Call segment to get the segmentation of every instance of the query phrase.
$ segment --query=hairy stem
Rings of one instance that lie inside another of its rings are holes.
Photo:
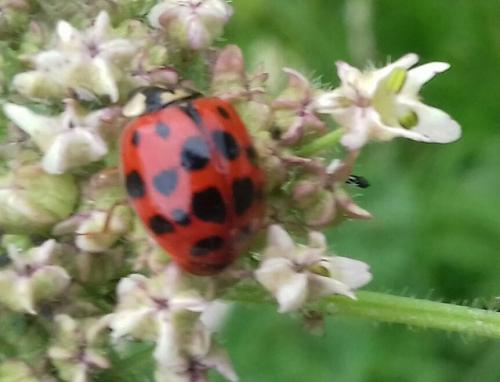
[[[306,144],[298,149],[296,152],[299,156],[310,156],[319,152],[326,150],[330,150],[336,147],[340,140],[344,132],[342,128],[337,128],[337,129]]]
[[[311,308],[319,312],[331,315],[344,315],[369,319],[381,322],[404,324],[413,327],[428,329],[435,329],[489,338],[500,339],[500,313],[486,310],[451,304],[413,298],[396,296],[382,293],[363,291],[359,291],[356,295],[358,300],[354,300],[341,296],[331,296],[312,304]],[[261,303],[269,303],[270,299],[258,286],[246,284],[238,286],[228,297],[234,301]]]

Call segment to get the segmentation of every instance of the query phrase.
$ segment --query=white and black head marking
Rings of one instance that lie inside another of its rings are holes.
[[[122,113],[125,117],[136,117],[145,114],[157,111],[174,103],[191,99],[198,97],[200,94],[195,91],[183,88],[171,89],[158,86],[140,88],[133,93],[126,104],[123,108]]]

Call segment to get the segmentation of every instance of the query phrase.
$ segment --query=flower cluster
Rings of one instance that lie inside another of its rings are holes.
[[[4,116],[9,120],[8,133],[0,146],[0,231],[3,235],[0,247],[0,306],[9,311],[27,313],[44,324],[51,335],[41,367],[33,370],[20,360],[12,359],[0,364],[4,380],[53,380],[48,371],[55,368],[61,381],[87,381],[95,374],[114,366],[107,354],[112,346],[119,353],[128,340],[154,344],[155,375],[156,381],[206,381],[209,369],[215,369],[229,381],[238,381],[225,350],[217,343],[215,334],[229,308],[223,301],[226,292],[242,279],[259,284],[275,298],[280,312],[307,311],[309,303],[328,295],[342,295],[355,300],[355,291],[372,280],[368,264],[331,253],[320,229],[337,225],[346,219],[368,219],[373,216],[350,197],[353,179],[352,174],[363,147],[371,141],[386,141],[399,136],[423,142],[447,143],[460,138],[460,126],[445,113],[422,103],[418,93],[423,84],[450,66],[437,62],[415,67],[419,57],[412,53],[382,68],[361,71],[343,62],[336,63],[341,86],[331,90],[316,84],[294,68],[282,68],[289,83],[274,97],[268,89],[268,74],[262,70],[248,74],[241,50],[235,45],[212,48],[234,10],[225,0],[164,0],[134,8],[134,20],[123,20],[113,26],[108,12],[95,9],[93,21],[79,28],[66,21],[57,21],[52,38],[45,36],[51,27],[40,21],[31,23],[17,52],[29,66],[14,76],[10,85],[4,87],[3,58],[0,58],[0,77]],[[244,254],[225,273],[206,279],[183,273],[147,233],[128,205],[120,177],[117,142],[126,120],[122,112],[128,94],[139,86],[192,87],[232,103],[252,136],[256,154],[254,159],[266,174],[266,218],[252,245],[252,256]],[[5,33],[28,5],[27,1],[8,1],[5,13],[0,14],[0,35]]]

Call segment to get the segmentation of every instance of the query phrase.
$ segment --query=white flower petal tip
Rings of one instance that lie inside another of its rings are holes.
[[[351,298],[355,298],[354,290],[368,283],[372,277],[369,267],[366,263],[348,258],[328,255],[325,236],[318,232],[311,232],[309,246],[297,245],[281,247],[273,243],[269,243],[268,249],[264,251],[263,261],[255,272],[255,279],[276,298],[281,313],[294,311],[300,308],[307,302],[320,297],[333,294],[340,294]],[[280,236],[287,236],[287,242],[292,239],[281,226],[270,226],[269,239],[278,232]]]
[[[443,111],[426,105],[421,102],[418,93],[421,87],[436,75],[449,69],[450,64],[442,62],[435,62],[413,67],[418,61],[417,54],[409,54],[380,69],[361,71],[344,62],[337,62],[337,70],[342,85],[332,91],[319,94],[316,98],[314,104],[317,112],[331,115],[346,131],[340,142],[349,150],[357,150],[371,140],[385,141],[400,137],[430,143],[450,143],[460,138],[461,130],[460,125]]]
[[[460,125],[446,113],[439,109],[428,106],[421,103],[410,101],[408,101],[401,103],[408,106],[418,117],[418,122],[410,131],[420,135],[422,137],[421,141],[432,143],[450,143],[456,141],[461,138],[462,133]]]

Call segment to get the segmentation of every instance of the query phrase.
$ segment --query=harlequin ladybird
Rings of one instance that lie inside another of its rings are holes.
[[[133,207],[140,218],[160,246],[167,251],[178,265],[188,272],[199,275],[209,275],[217,273],[229,265],[246,246],[251,235],[261,225],[263,213],[263,196],[264,176],[256,161],[256,153],[245,127],[237,113],[230,103],[214,97],[208,98],[183,90],[170,91],[159,87],[151,87],[138,92],[123,109],[126,116],[139,116],[125,127],[121,140],[121,161],[125,186]]]

